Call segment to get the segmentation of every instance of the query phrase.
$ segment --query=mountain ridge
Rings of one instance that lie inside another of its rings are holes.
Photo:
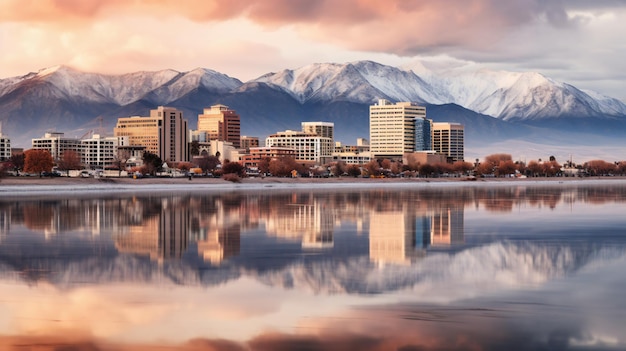
[[[143,71],[114,75],[81,72],[66,66],[55,66],[21,76],[0,79],[0,118],[5,134],[26,145],[31,138],[41,137],[43,132],[63,127],[65,132],[87,130],[102,116],[106,127],[111,131],[118,117],[146,114],[158,105],[166,105],[182,109],[192,129],[202,109],[216,103],[223,103],[238,111],[242,118],[242,134],[263,136],[282,129],[298,128],[299,123],[306,120],[328,120],[337,124],[336,135],[345,140],[368,136],[368,106],[382,98],[394,101],[410,101],[428,106],[427,116],[437,121],[458,121],[465,124],[467,134],[476,138],[500,136],[494,139],[521,138],[542,128],[545,135],[551,133],[584,132],[599,135],[608,131],[611,137],[626,129],[626,105],[619,100],[559,82],[535,72],[513,72],[469,69],[465,67],[434,69],[424,67],[400,68],[369,61],[357,61],[346,63],[319,63],[263,75],[245,82],[208,68],[197,68],[187,72],[179,72],[171,69],[149,72]]]

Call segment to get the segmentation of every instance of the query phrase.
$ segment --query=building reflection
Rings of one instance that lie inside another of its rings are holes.
[[[181,205],[181,201],[174,200],[170,198],[164,198],[163,201],[152,203],[153,206],[145,206],[143,216],[135,212],[132,217],[139,222],[122,228],[120,232],[114,235],[115,245],[119,252],[148,256],[151,260],[160,261],[175,259],[180,259],[187,249],[188,245],[190,218],[189,206]]]
[[[241,229],[242,223],[240,214],[241,210],[239,206],[240,202],[225,202],[220,199],[216,199],[209,207],[208,211],[199,212],[194,221],[198,225],[192,232],[193,239],[197,244],[198,255],[206,262],[218,265],[223,261],[240,253],[241,239]]]
[[[331,206],[321,199],[309,194],[294,194],[284,202],[280,202],[268,209],[267,216],[265,223],[265,228],[268,234],[274,236],[285,239],[301,241],[301,245],[303,249],[321,249],[332,248],[334,245],[333,236],[336,214]]]
[[[370,215],[369,255],[371,261],[379,263],[410,264],[425,256],[428,247],[447,246],[464,243],[463,212],[463,207],[441,207],[429,210],[415,208],[405,205],[402,209],[392,210],[373,210]]]

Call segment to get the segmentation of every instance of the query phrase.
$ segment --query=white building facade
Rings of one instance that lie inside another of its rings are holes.
[[[375,105],[370,106],[370,150],[373,158],[401,158],[404,153],[409,153],[415,151],[416,147],[416,119],[423,120],[426,116],[426,108],[410,102],[399,102],[394,104],[384,99],[380,99]]]
[[[307,133],[300,131],[287,130],[271,135],[266,138],[265,146],[270,147],[282,147],[294,149],[296,161],[301,162],[313,163],[318,165],[322,165],[332,161],[334,146],[333,139],[328,137],[319,136],[313,133]]]

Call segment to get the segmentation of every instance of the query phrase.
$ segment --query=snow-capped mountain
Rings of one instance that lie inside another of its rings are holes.
[[[391,67],[368,61],[361,61],[347,64],[314,64],[294,70],[285,70],[263,76],[255,80],[279,88],[293,96],[302,103],[313,100],[331,101],[339,99],[362,103],[370,104],[380,97],[395,101],[408,101],[439,105],[453,103],[479,113],[506,120],[517,120],[551,118],[566,116],[595,116],[605,114],[626,115],[626,105],[618,100],[610,98],[591,92],[585,92],[567,84],[555,81],[538,73],[530,72],[519,73],[498,71],[457,69],[437,71],[432,71],[423,66],[416,70]]]
[[[40,137],[46,131],[55,130],[78,136],[92,128],[100,116],[106,127],[112,129],[118,117],[149,114],[149,110],[161,105],[176,107],[183,111],[192,129],[202,109],[216,103],[226,104],[238,111],[242,119],[242,133],[263,136],[280,130],[297,128],[300,122],[313,119],[335,122],[337,136],[345,141],[368,136],[368,106],[382,98],[394,101],[411,101],[427,105],[428,117],[436,121],[451,121],[465,124],[469,142],[483,135],[502,140],[518,136],[538,135],[556,131],[593,133],[597,135],[615,134],[626,129],[626,105],[621,101],[550,79],[540,74],[494,71],[465,66],[439,67],[416,64],[403,68],[387,66],[368,60],[342,64],[331,63],[313,64],[296,69],[267,74],[246,83],[213,70],[198,68],[188,72],[169,70],[111,75],[81,72],[64,66],[58,66],[16,77],[0,79],[0,120],[5,134],[11,137],[15,146],[28,147],[30,139]],[[545,133],[535,129],[547,127]]]

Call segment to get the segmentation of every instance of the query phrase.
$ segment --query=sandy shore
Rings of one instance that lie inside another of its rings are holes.
[[[65,177],[49,178],[27,177],[6,177],[0,179],[0,196],[12,196],[46,194],[95,193],[174,191],[222,191],[278,189],[338,189],[391,188],[442,187],[461,186],[465,187],[486,186],[580,185],[613,184],[626,185],[626,177],[554,178],[527,178],[523,179],[505,178],[487,178],[470,181],[459,178],[412,178],[370,179],[343,177],[337,178],[250,178],[242,179],[240,183],[235,183],[216,178],[208,178],[198,177],[191,180],[187,178],[146,178],[142,179],[122,178],[69,178]]]

